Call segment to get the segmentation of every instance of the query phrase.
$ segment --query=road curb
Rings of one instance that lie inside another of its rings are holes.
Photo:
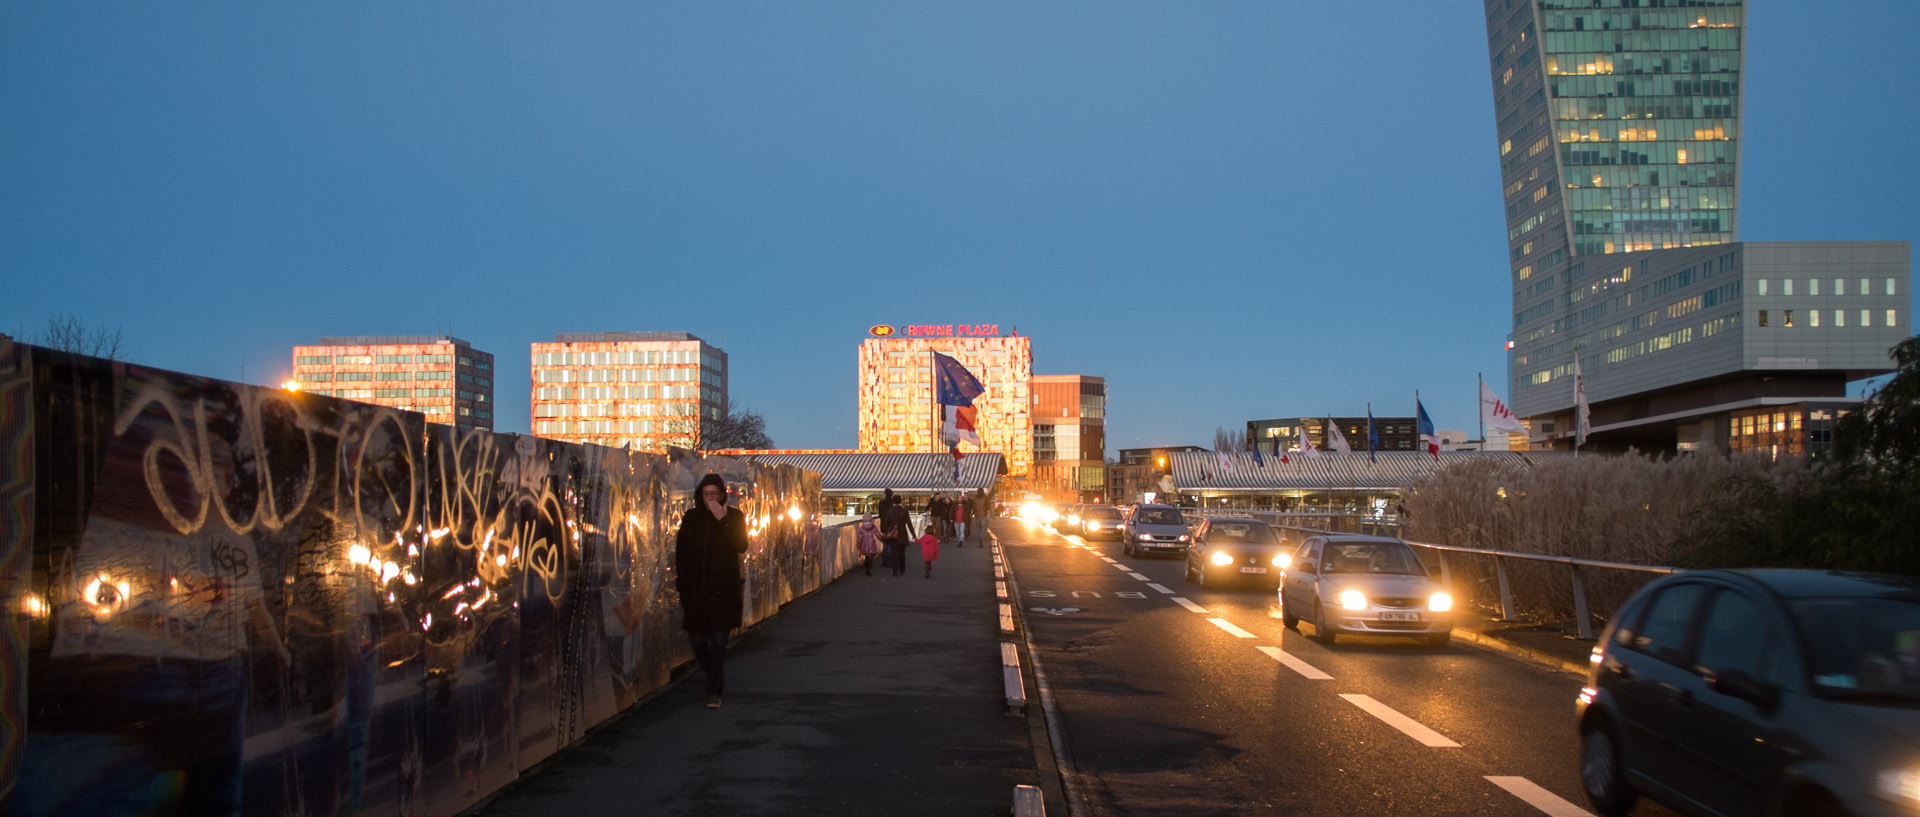
[[[1511,642],[1493,635],[1456,624],[1453,633],[1454,638],[1465,640],[1533,662],[1552,669],[1566,672],[1583,677],[1587,674],[1589,666],[1587,662],[1571,660],[1540,650]]]

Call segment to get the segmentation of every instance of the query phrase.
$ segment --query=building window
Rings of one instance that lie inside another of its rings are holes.
[[[1833,287],[1835,295],[1845,295],[1844,279],[1840,278],[1833,279]]]
[[[1833,311],[1833,322],[1836,327],[1842,327],[1846,326],[1844,318],[1844,310],[1837,309]]]
[[[1760,327],[1767,327],[1769,324],[1769,319],[1768,310],[1759,310],[1758,313],[1757,325]]]
[[[1756,295],[1761,296],[1765,296],[1769,294],[1768,279],[1757,279],[1756,284]]]
[[[1791,328],[1795,325],[1794,320],[1794,310],[1783,310],[1783,326]]]
[[[1896,316],[1896,310],[1888,309],[1885,314],[1885,321],[1884,326],[1893,327],[1897,325]]]
[[[1820,327],[1819,316],[1819,312],[1816,308],[1815,310],[1808,310],[1808,323],[1809,327]]]
[[[1860,326],[1865,327],[1871,327],[1870,316],[1870,311],[1866,309],[1862,309],[1859,314],[1860,320]]]
[[[1809,279],[1808,284],[1808,294],[1814,296],[1820,295],[1818,279]]]
[[[1884,294],[1890,296],[1896,294],[1896,284],[1894,278],[1885,278],[1885,290]]]
[[[1782,281],[1782,294],[1788,296],[1794,295],[1793,279],[1789,278]]]

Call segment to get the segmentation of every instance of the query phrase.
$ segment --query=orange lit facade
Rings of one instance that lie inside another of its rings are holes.
[[[1105,498],[1104,422],[1106,405],[1106,386],[1103,378],[1079,375],[1036,375],[1031,378],[1034,408],[1032,421],[1033,429],[1034,463],[1029,486],[1050,501],[1071,502],[1096,502]]]
[[[447,336],[362,336],[321,338],[318,344],[292,347],[293,377],[290,387],[313,393],[424,413],[428,421],[469,429],[493,430],[494,355],[473,349],[467,341]]]
[[[557,440],[654,451],[673,447],[696,448],[703,424],[722,417],[728,402],[728,357],[721,349],[685,332],[609,332],[556,335],[555,343],[532,343],[531,428],[535,435]]]
[[[979,379],[987,391],[974,400],[979,431],[985,451],[1002,454],[1010,476],[1025,476],[1032,464],[1031,338],[1000,334],[996,325],[937,325],[933,326],[875,326],[859,348],[859,448],[860,452],[912,453],[944,450],[937,443],[937,409],[934,400],[931,354],[937,352],[955,358]],[[971,451],[972,443],[961,443],[963,453]]]

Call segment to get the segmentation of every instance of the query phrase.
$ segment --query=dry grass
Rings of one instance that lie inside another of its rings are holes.
[[[1511,461],[1473,460],[1451,465],[1416,486],[1403,502],[1409,511],[1405,537],[1413,541],[1644,565],[1669,565],[1697,507],[1719,494],[1723,480],[1736,476],[1756,476],[1783,481],[1805,468],[1798,459],[1772,463],[1756,458],[1706,454],[1660,458],[1630,452],[1622,456],[1546,457],[1530,468]],[[1524,620],[1572,626],[1574,609],[1570,571],[1565,565],[1509,559],[1508,569],[1515,605]],[[1599,619],[1609,615],[1654,574],[1620,570],[1585,568],[1584,575],[1589,611]],[[1497,610],[1500,596],[1492,557],[1452,555],[1448,560],[1457,594],[1470,604]]]

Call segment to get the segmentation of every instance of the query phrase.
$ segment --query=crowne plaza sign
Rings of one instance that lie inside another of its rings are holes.
[[[928,337],[998,337],[1001,333],[997,324],[933,324],[931,325],[875,325],[869,328],[869,335],[876,337],[907,337],[911,338]]]

